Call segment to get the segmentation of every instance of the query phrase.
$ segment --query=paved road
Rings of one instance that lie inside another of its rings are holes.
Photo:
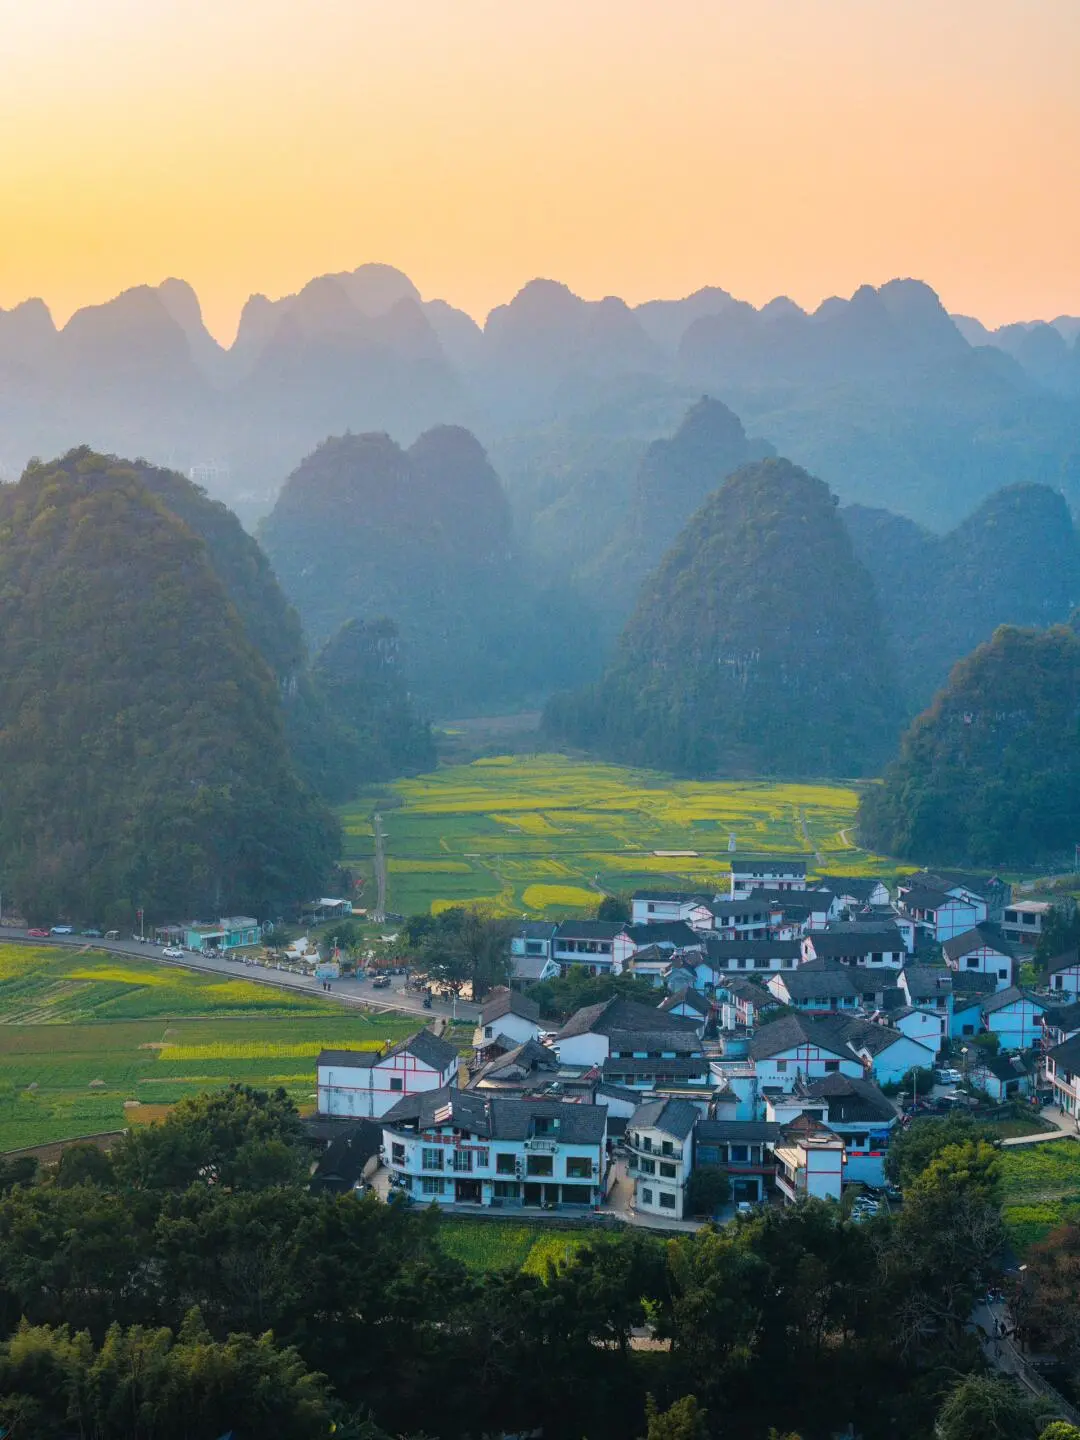
[[[1079,1138],[1075,1118],[1056,1107],[1045,1107],[1038,1112],[1040,1118],[1054,1125],[1055,1130],[1024,1136],[1008,1138],[1002,1141],[1003,1147],[1026,1146],[1066,1138],[1070,1138],[1075,1140]]]
[[[201,972],[239,978],[292,991],[322,995],[321,981],[283,969],[246,964],[213,956],[188,953],[181,959],[166,959],[158,946],[133,940],[90,940],[75,936],[52,936],[47,939],[27,939],[26,930],[0,926],[0,939],[45,946],[50,945],[79,949],[88,947],[116,954],[131,955]],[[427,1022],[436,1017],[475,1020],[479,1007],[467,1002],[458,1002],[456,1009],[452,1003],[435,1000],[430,1010],[423,1009],[422,997],[416,992],[404,990],[404,977],[395,977],[390,990],[374,990],[370,981],[347,979],[332,982],[332,989],[324,998],[348,1008],[362,1006],[372,1010],[407,1013]]]

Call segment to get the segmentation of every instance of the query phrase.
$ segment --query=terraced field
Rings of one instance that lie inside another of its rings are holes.
[[[843,784],[679,781],[653,772],[583,762],[556,755],[494,757],[402,781],[362,797],[343,812],[347,862],[365,864],[372,850],[371,814],[378,809],[387,835],[389,906],[404,915],[482,899],[504,914],[559,915],[593,909],[600,893],[644,887],[717,887],[728,874],[731,839],[739,852],[774,851],[802,854],[822,873],[895,874],[896,864],[858,849],[850,837],[859,791]]]
[[[1010,1147],[1001,1151],[1005,1194],[1003,1216],[1014,1247],[1020,1252],[1044,1237],[1053,1228],[1067,1219],[1080,1219],[1080,1143],[1070,1138],[1027,1146]]]
[[[185,1095],[235,1082],[284,1087],[303,1106],[314,1098],[314,1058],[323,1047],[375,1048],[411,1033],[417,1024],[405,1017],[345,1013],[313,996],[295,995],[251,983],[165,967],[153,961],[59,948],[0,945],[0,1152],[147,1122]]]

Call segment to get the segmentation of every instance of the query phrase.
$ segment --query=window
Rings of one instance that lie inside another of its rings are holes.
[[[672,1155],[674,1152],[673,1142],[664,1139],[661,1146],[661,1153],[665,1155]]]
[[[661,1208],[674,1210],[676,1207],[676,1197],[673,1193],[665,1192],[660,1192],[659,1197],[659,1204]]]
[[[968,956],[965,961],[966,968],[974,970],[978,969],[979,961],[978,956]]]
[[[641,1200],[643,1204],[651,1205],[653,1202],[653,1191],[649,1188],[642,1188],[641,1193]]]
[[[442,1195],[443,1191],[443,1179],[440,1177],[428,1176],[422,1176],[422,1193],[425,1195]]]
[[[640,1137],[640,1147],[647,1152],[652,1152],[652,1140],[650,1136]]]
[[[422,1151],[421,1163],[424,1170],[443,1170],[443,1153],[441,1149],[424,1147]]]
[[[566,1161],[566,1176],[570,1179],[590,1179],[592,1175],[592,1160],[586,1156],[567,1156]]]
[[[496,1173],[503,1175],[512,1175],[516,1174],[516,1156],[511,1153],[501,1152],[496,1154]]]
[[[659,1173],[661,1178],[675,1179],[677,1176],[677,1166],[673,1163],[660,1162]]]
[[[390,1079],[390,1088],[391,1092],[402,1092],[403,1088],[403,1077],[391,1076]]]
[[[1007,923],[1017,923],[1017,911],[1005,909],[1004,918]]]
[[[553,1177],[553,1157],[549,1155],[531,1155],[527,1157],[526,1171],[529,1176],[542,1177]]]
[[[872,952],[870,958],[872,963],[881,963],[883,959],[883,952]]]
[[[1008,979],[1008,973],[1007,969],[999,969],[998,974],[998,978],[1004,980]]]
[[[484,1029],[485,1038],[492,1038],[492,1025],[487,1025]]]
[[[729,1163],[736,1164],[744,1164],[748,1163],[748,1147],[744,1144],[732,1144],[729,1148]]]
[[[708,1166],[718,1164],[720,1160],[720,1147],[713,1145],[699,1145],[697,1148],[697,1160],[700,1165]]]
[[[848,1143],[849,1147],[861,1150],[866,1148],[868,1138],[866,1134],[855,1134],[849,1137]]]
[[[756,969],[769,969],[769,959],[760,957],[755,959],[754,964]]]
[[[391,1165],[404,1166],[405,1162],[405,1147],[403,1143],[397,1142],[392,1142],[391,1151]]]
[[[471,1172],[473,1165],[473,1152],[461,1149],[452,1151],[452,1169],[457,1172]]]
[[[788,1062],[784,1060],[779,1060],[775,1062],[775,1066],[777,1073],[782,1074],[787,1072]]]
[[[655,913],[655,907],[654,903],[650,902],[647,905],[647,913]]]
[[[475,1167],[487,1169],[490,1163],[489,1151],[486,1149],[479,1149],[475,1152]]]
[[[837,1060],[826,1060],[823,1067],[826,1074],[839,1072],[839,1066],[840,1062]]]
[[[642,1173],[650,1175],[655,1174],[656,1168],[656,1161],[649,1159],[641,1159],[639,1162],[639,1168]]]
[[[516,1181],[497,1181],[493,1185],[494,1198],[517,1200],[520,1195],[520,1187]]]

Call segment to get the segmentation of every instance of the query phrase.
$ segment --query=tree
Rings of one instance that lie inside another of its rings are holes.
[[[938,1440],[1034,1440],[1038,1430],[1038,1410],[1012,1382],[994,1377],[971,1376],[959,1383],[950,1394],[941,1409],[936,1428]]]
[[[1012,1306],[1019,1328],[1024,1337],[1052,1353],[1074,1374],[1080,1371],[1080,1225],[1068,1222],[1055,1228],[1040,1242],[1032,1246],[1027,1256],[1027,1267],[1014,1291]]]
[[[630,922],[632,909],[630,898],[623,894],[610,894],[603,897],[597,907],[596,918],[601,921]]]
[[[258,1189],[298,1182],[307,1161],[305,1133],[296,1107],[282,1088],[270,1093],[235,1084],[223,1091],[196,1095],[182,1100],[164,1121],[128,1131],[113,1151],[112,1162],[118,1181],[134,1189],[182,1189],[196,1182],[242,1189]]]
[[[108,1154],[98,1146],[88,1142],[65,1145],[55,1171],[54,1183],[61,1188],[70,1188],[75,1185],[90,1184],[106,1188],[114,1182],[114,1171]]]
[[[731,1195],[731,1184],[727,1173],[718,1166],[696,1166],[692,1173],[687,1187],[686,1204],[689,1213],[696,1216],[712,1217],[723,1206],[728,1203]]]
[[[1033,957],[1037,970],[1044,971],[1051,960],[1080,945],[1080,909],[1074,901],[1063,901],[1053,905],[1044,919]]]
[[[709,1431],[706,1422],[706,1413],[693,1395],[687,1395],[676,1401],[664,1411],[660,1411],[653,1395],[646,1396],[646,1410],[647,1430],[645,1440],[709,1440]]]
[[[457,992],[467,984],[471,984],[473,999],[481,999],[493,986],[507,983],[510,975],[510,938],[514,927],[511,921],[488,914],[478,907],[454,908],[440,913],[433,928],[428,932],[416,961],[417,966],[438,982]]]
[[[887,1176],[892,1183],[902,1186],[912,1183],[943,1150],[950,1146],[978,1140],[992,1141],[993,1133],[966,1115],[956,1115],[938,1118],[917,1119],[906,1129],[894,1137],[886,1156],[885,1167]]]
[[[1052,1422],[1040,1432],[1038,1440],[1080,1440],[1080,1429],[1067,1421],[1057,1420]]]

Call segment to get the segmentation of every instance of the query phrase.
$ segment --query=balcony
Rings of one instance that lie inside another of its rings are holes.
[[[790,1179],[782,1169],[778,1168],[775,1174],[775,1183],[778,1190],[789,1200],[794,1203],[807,1194],[805,1169],[797,1172],[794,1180]]]
[[[549,1153],[554,1154],[558,1147],[558,1140],[554,1137],[535,1137],[524,1140],[523,1144],[526,1151]]]

